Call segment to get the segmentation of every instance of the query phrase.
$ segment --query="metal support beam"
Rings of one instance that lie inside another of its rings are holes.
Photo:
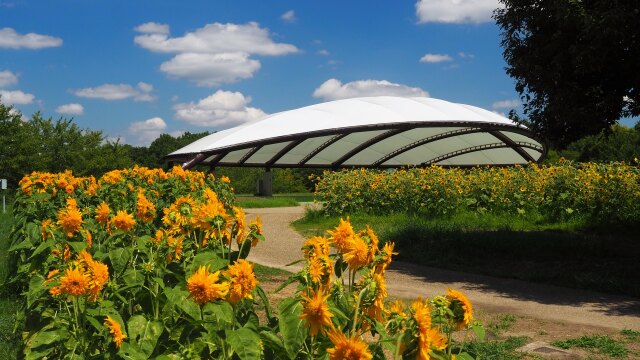
[[[342,133],[344,134],[339,134],[334,136],[319,146],[304,157],[298,164],[298,165],[302,167],[303,166],[312,158],[320,152],[336,142],[350,134],[351,133]]]
[[[203,161],[206,157],[206,155],[202,153],[200,153],[198,154],[190,160],[182,164],[182,168],[185,170],[189,169]]]
[[[336,168],[342,165],[346,161],[352,157],[359,153],[365,149],[381,141],[403,132],[414,129],[410,127],[408,128],[402,128],[394,129],[387,131],[372,138],[362,143],[332,163],[331,166],[332,168]]]
[[[506,144],[522,157],[528,162],[535,162],[534,158],[522,148],[515,143],[512,139],[498,131],[490,131],[489,133]]]

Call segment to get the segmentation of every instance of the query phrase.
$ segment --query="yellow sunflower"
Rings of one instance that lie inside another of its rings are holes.
[[[76,267],[72,269],[67,269],[63,275],[60,280],[61,292],[74,296],[81,296],[86,294],[88,290],[90,280],[89,276]]]
[[[362,340],[356,337],[347,338],[346,335],[336,330],[331,330],[328,335],[334,347],[326,350],[330,357],[331,360],[368,360],[372,359],[372,354],[369,352],[367,344]]]
[[[144,222],[151,222],[155,217],[156,213],[156,209],[154,204],[146,198],[143,192],[139,192],[137,196],[137,217]]]
[[[134,216],[122,210],[118,210],[115,216],[110,220],[110,224],[116,228],[123,231],[128,231],[132,229],[136,223]]]
[[[76,207],[72,206],[68,206],[58,212],[58,219],[57,223],[62,229],[68,237],[72,237],[75,233],[79,231],[83,223],[82,216],[81,212]]]
[[[120,323],[109,316],[108,315],[105,319],[104,325],[106,326],[113,338],[114,345],[119,349],[121,345],[123,341],[127,336],[122,330]]]
[[[457,329],[460,330],[470,325],[470,324],[473,319],[473,310],[471,302],[467,298],[464,294],[456,290],[448,289],[447,291],[448,293],[447,298],[450,302],[450,308],[454,315],[454,319],[457,324]]]
[[[196,303],[202,305],[208,302],[224,298],[227,294],[229,290],[229,283],[227,282],[218,283],[220,272],[210,273],[206,267],[200,266],[198,270],[187,280],[187,287],[189,292]]]
[[[348,264],[349,268],[355,270],[367,265],[372,261],[372,256],[368,246],[364,239],[360,236],[356,235],[357,236],[352,237],[347,246],[343,254],[344,260]]]
[[[106,202],[103,202],[97,206],[96,209],[96,214],[95,219],[101,224],[106,225],[108,221],[111,210]]]
[[[326,301],[329,295],[323,296],[322,291],[314,291],[311,296],[301,295],[303,300],[302,302],[303,308],[300,318],[306,321],[306,325],[310,328],[309,334],[314,337],[319,331],[324,334],[324,327],[333,327],[331,319],[334,315],[332,314]]]
[[[335,227],[333,231],[327,231],[331,235],[331,239],[337,248],[341,251],[345,250],[350,240],[355,234],[354,230],[350,223],[349,216],[346,220],[340,219],[339,226]]]
[[[245,298],[253,299],[251,293],[258,283],[251,263],[243,259],[241,259],[228,267],[228,270],[224,272],[224,275],[230,279],[230,284],[228,296],[228,299],[230,303],[234,304]]]

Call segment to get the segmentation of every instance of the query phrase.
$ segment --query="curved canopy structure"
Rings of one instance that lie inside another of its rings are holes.
[[[215,166],[236,166],[274,168],[279,167],[312,168],[370,167],[387,168],[436,164],[443,166],[510,165],[541,161],[546,155],[546,146],[525,127],[495,113],[473,106],[453,103],[432,98],[417,97],[411,98],[380,96],[347,99],[323,103],[270,115],[259,120],[212,134],[166,156],[167,161],[184,162],[186,167],[199,163]]]

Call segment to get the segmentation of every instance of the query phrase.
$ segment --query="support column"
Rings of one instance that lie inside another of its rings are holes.
[[[269,196],[269,197],[273,195],[272,184],[272,173],[270,168],[266,168],[263,176],[262,187],[262,196]]]

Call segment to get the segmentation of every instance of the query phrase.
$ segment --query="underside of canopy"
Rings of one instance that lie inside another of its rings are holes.
[[[499,166],[540,162],[546,155],[546,146],[526,128],[493,112],[467,105],[457,104],[431,98],[406,98],[383,96],[340,100],[305,107],[271,115],[257,121],[212,134],[168,155],[165,160],[184,163],[187,167],[197,163],[219,166],[233,166],[275,168],[333,168],[356,167],[391,168],[436,164],[442,166],[469,166],[488,165]]]

